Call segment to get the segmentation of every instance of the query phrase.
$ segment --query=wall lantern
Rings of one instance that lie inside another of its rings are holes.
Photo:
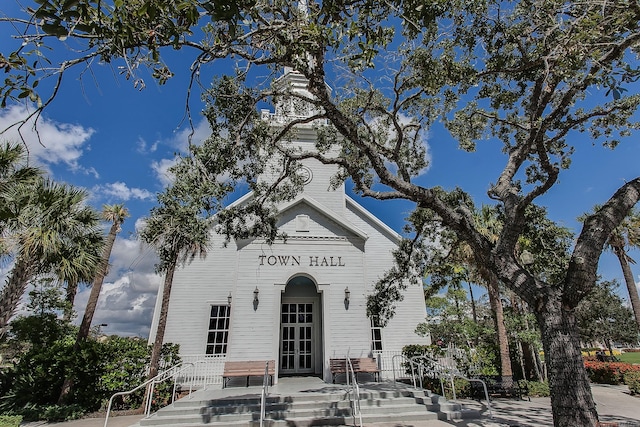
[[[253,303],[254,311],[258,309],[257,308],[259,303],[259,290],[257,286],[253,292],[254,297],[253,299]]]
[[[347,309],[348,311],[350,299],[350,292],[348,287],[346,287],[344,293],[344,299],[345,309]]]
[[[232,300],[232,294],[230,291],[229,294],[227,298],[228,304],[228,306],[231,306]]]

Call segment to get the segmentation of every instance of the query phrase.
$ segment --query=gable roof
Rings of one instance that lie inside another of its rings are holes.
[[[372,223],[388,235],[390,239],[394,241],[398,245],[402,239],[402,236],[373,214],[349,196],[345,194],[345,199],[347,204],[352,206],[355,210]]]
[[[282,213],[286,212],[286,211],[302,204],[307,204],[320,213],[332,221],[361,239],[366,240],[368,239],[368,235],[363,231],[345,218],[336,214],[335,212],[314,199],[304,194],[302,194],[294,199],[281,205],[279,212]]]
[[[279,207],[279,212],[283,213],[301,204],[307,204],[317,211],[356,236],[366,241],[369,236],[361,229],[344,217],[339,215],[321,203],[306,194],[302,193],[292,200],[284,203]],[[345,202],[364,218],[387,235],[393,241],[398,245],[402,239],[402,236],[352,198],[345,194]],[[252,192],[244,195],[229,205],[230,207],[243,204],[250,200],[253,196]]]

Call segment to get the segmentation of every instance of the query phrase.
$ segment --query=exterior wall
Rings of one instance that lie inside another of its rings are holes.
[[[330,179],[337,171],[337,167],[333,166],[322,166],[316,159],[308,159],[301,163],[312,170],[313,177],[310,183],[305,186],[303,194],[308,194],[316,200],[337,214],[341,215],[345,215],[345,195],[344,184],[335,190],[330,190],[329,185]]]
[[[181,355],[203,354],[205,350],[210,306],[214,304],[226,305],[228,294],[232,295],[230,327],[227,358],[231,360],[279,360],[280,330],[280,315],[282,296],[290,279],[300,275],[310,278],[317,286],[322,319],[317,365],[319,374],[329,381],[329,358],[366,357],[371,355],[371,340],[370,321],[366,314],[366,296],[372,292],[373,286],[392,263],[391,251],[395,246],[394,235],[382,225],[373,223],[359,210],[351,206],[347,211],[348,220],[367,234],[367,241],[344,230],[332,220],[301,202],[283,214],[281,228],[289,234],[289,240],[269,245],[259,241],[231,243],[225,248],[220,237],[215,238],[206,260],[196,260],[176,272],[170,306],[165,341],[179,343]],[[396,315],[382,333],[384,351],[400,351],[403,345],[426,341],[413,333],[418,322],[424,320],[424,301],[421,288],[409,288],[403,302],[399,303]],[[306,214],[310,217],[309,232],[296,232],[296,215]],[[259,303],[254,309],[253,300],[256,287],[259,291]],[[345,306],[345,290],[348,286],[350,293],[349,305]]]
[[[347,219],[370,236],[366,243],[367,263],[364,270],[366,277],[366,294],[372,294],[375,284],[393,264],[393,251],[397,246],[399,236],[381,222],[373,221],[366,211],[352,200],[347,202]],[[409,286],[404,293],[404,299],[397,304],[395,315],[382,331],[383,351],[400,351],[405,344],[428,344],[430,339],[418,335],[414,332],[418,323],[425,321],[426,313],[423,289],[419,286]]]
[[[180,343],[180,354],[205,354],[206,339],[211,304],[222,305],[227,304],[227,298],[230,292],[234,293],[238,263],[236,245],[232,242],[226,247],[222,247],[223,239],[216,235],[210,247],[208,256],[203,260],[197,259],[182,268],[176,270],[172,289],[165,335],[165,342]],[[159,316],[158,309],[153,317]],[[232,308],[232,323],[234,313]]]

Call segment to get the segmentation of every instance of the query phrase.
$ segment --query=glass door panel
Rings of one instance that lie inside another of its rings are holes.
[[[314,371],[314,355],[313,326],[314,315],[313,312],[313,304],[309,303],[283,303],[281,309],[281,343],[280,347],[281,361],[280,371],[286,374],[311,373]]]

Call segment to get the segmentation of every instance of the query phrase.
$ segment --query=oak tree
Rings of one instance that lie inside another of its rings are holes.
[[[416,218],[427,217],[469,244],[476,259],[533,309],[541,330],[550,383],[555,426],[596,426],[597,413],[581,357],[575,314],[576,305],[595,287],[598,260],[610,235],[640,198],[640,177],[630,177],[599,210],[585,219],[564,274],[540,278],[522,261],[517,246],[526,224],[525,210],[553,187],[570,166],[573,153],[599,143],[613,148],[637,126],[631,121],[640,100],[631,88],[640,74],[635,60],[640,36],[640,3],[625,0],[579,2],[551,0],[493,1],[338,0],[320,2],[269,0],[214,2],[203,0],[72,0],[36,0],[22,17],[9,18],[21,43],[14,52],[0,56],[0,65],[8,74],[0,92],[2,104],[21,100],[45,107],[62,87],[62,75],[76,65],[90,67],[93,60],[123,64],[124,75],[140,88],[144,83],[137,71],[147,66],[161,84],[173,75],[162,57],[163,48],[194,49],[193,61],[188,66],[195,84],[207,65],[228,57],[236,61],[237,70],[215,80],[204,96],[208,106],[205,113],[213,129],[213,138],[206,143],[210,158],[198,158],[204,175],[226,178],[220,185],[246,184],[255,194],[248,204],[221,212],[219,231],[233,238],[256,234],[276,239],[275,206],[302,189],[298,161],[311,158],[336,166],[335,185],[349,179],[359,195],[381,200],[404,199],[416,206]],[[442,125],[462,150],[473,153],[479,145],[497,141],[505,163],[488,185],[488,196],[504,211],[504,226],[493,242],[477,228],[465,189],[445,190],[421,177],[429,165],[424,135]],[[393,301],[401,296],[406,270],[396,268],[369,299],[369,311],[381,318],[392,313]],[[409,223],[412,233],[402,247],[408,253],[397,257],[415,273],[425,267],[419,249],[428,249],[431,236],[425,221]],[[77,43],[63,62],[48,66],[44,47],[63,47],[72,40]],[[305,90],[295,90],[274,80],[284,70],[297,73],[307,82]],[[289,143],[304,128],[315,131],[316,143],[307,148]],[[267,102],[288,108],[288,116],[258,113]],[[39,82],[50,77],[57,78],[50,93],[41,93]],[[275,178],[271,183],[257,179],[268,169]]]

